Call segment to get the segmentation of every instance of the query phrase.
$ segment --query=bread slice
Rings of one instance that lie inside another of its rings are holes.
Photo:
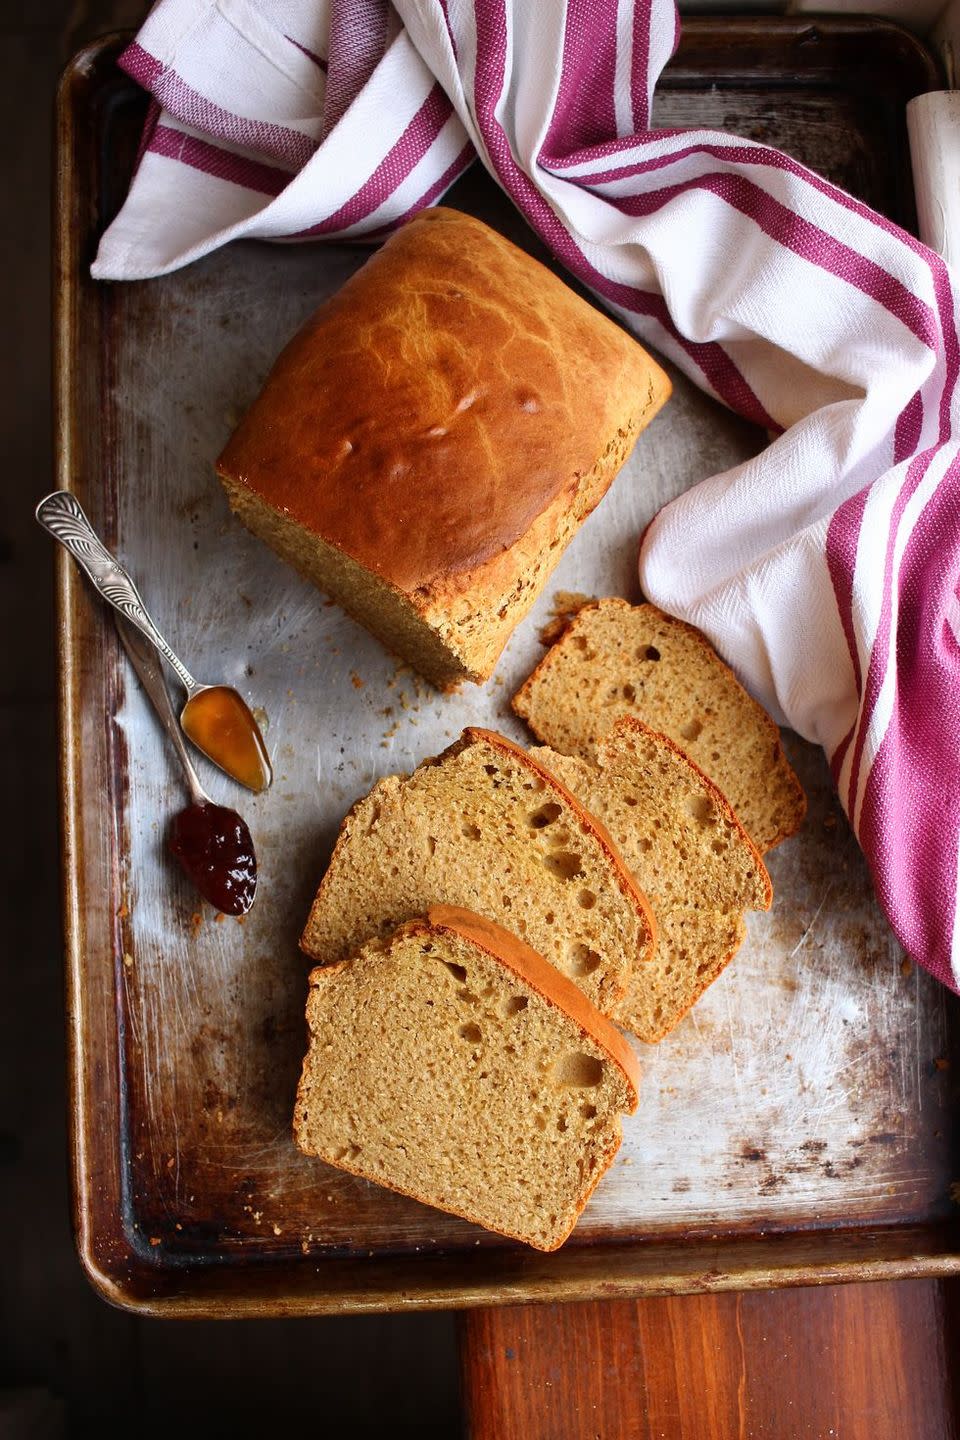
[[[800,828],[806,809],[805,794],[783,751],[779,730],[763,708],[746,692],[699,631],[647,603],[636,607],[616,597],[583,607],[514,698],[513,708],[552,749],[589,759],[595,758],[598,742],[619,716],[630,713],[675,741],[721,789],[761,853],[767,851]]]
[[[657,1041],[667,1034],[729,962],[744,937],[743,911],[770,908],[772,886],[760,855],[723,794],[672,741],[631,717],[623,717],[596,746],[596,764],[539,747],[531,753],[569,787],[607,828],[652,906],[657,926],[657,950],[652,962],[634,972],[626,995],[612,1017],[646,1042]]]
[[[465,907],[508,927],[575,981],[600,1011],[610,1011],[626,992],[632,966],[648,964],[654,947],[653,923],[646,901],[606,833],[555,776],[504,736],[470,728],[445,753],[422,764],[410,777],[386,777],[347,816],[300,941],[307,954],[324,965],[344,959],[367,940],[441,902]]]
[[[263,389],[224,450],[217,467],[232,507],[246,526],[441,689],[488,678],[509,635],[531,606],[575,533],[606,492],[641,432],[671,393],[667,375],[631,336],[534,259],[478,220],[452,209],[428,208],[397,231],[306,324],[279,357]]]
[[[566,1239],[621,1143],[621,1114],[635,1111],[640,1071],[628,1043],[573,984],[527,946],[491,922],[459,909],[433,906],[425,919],[413,919],[382,941],[369,942],[350,960],[311,972],[307,1013],[310,1040],[296,1099],[293,1134],[302,1152],[543,1250],[554,1250]]]

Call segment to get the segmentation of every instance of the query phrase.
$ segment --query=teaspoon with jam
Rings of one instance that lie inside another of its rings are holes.
[[[218,910],[229,915],[244,915],[253,904],[257,885],[257,864],[249,829],[237,812],[214,803],[204,791],[187,752],[156,653],[128,623],[118,617],[116,621],[122,644],[177,752],[187,780],[192,803],[172,818],[168,846],[200,893]]]
[[[262,734],[247,704],[234,688],[224,685],[202,685],[191,675],[154,624],[130,575],[99,538],[73,493],[60,489],[42,500],[35,511],[38,522],[77,560],[103,599],[145,636],[175,672],[188,694],[179,722],[189,739],[215,764],[240,783],[259,793],[271,784],[272,772]]]

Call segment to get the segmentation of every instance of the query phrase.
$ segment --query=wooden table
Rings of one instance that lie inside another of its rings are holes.
[[[958,1434],[957,1390],[947,1369],[960,1361],[960,1283],[916,1280],[784,1290],[474,1311],[461,1319],[461,1367],[466,1433],[471,1440],[835,1440],[955,1440]]]

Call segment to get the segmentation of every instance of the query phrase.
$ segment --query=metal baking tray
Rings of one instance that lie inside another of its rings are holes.
[[[284,341],[366,256],[361,246],[237,244],[172,276],[140,284],[93,284],[87,271],[100,233],[121,202],[136,152],[145,99],[114,66],[122,36],[82,51],[67,69],[60,94],[57,283],[58,483],[76,491],[95,524],[128,563],[162,626],[199,676],[233,683],[264,711],[277,780],[268,794],[241,800],[261,855],[261,897],[244,925],[203,910],[164,856],[163,828],[183,798],[174,764],[102,608],[64,557],[59,564],[63,824],[74,1197],[78,1247],[90,1280],[109,1301],[143,1312],[170,1316],[261,1315],[433,1307],[819,1282],[832,1279],[960,1273],[957,1216],[956,1002],[904,960],[874,902],[865,865],[835,801],[823,755],[790,735],[786,746],[811,798],[805,830],[769,858],[777,898],[771,915],[753,917],[744,950],[691,1014],[661,1046],[642,1047],[643,1097],[618,1157],[570,1241],[557,1255],[541,1256],[299,1155],[289,1132],[294,1088],[303,1050],[307,966],[296,939],[343,812],[381,774],[411,768],[474,723],[524,737],[507,701],[542,652],[538,636],[556,591],[637,596],[636,544],[646,522],[671,495],[756,451],[766,438],[674,375],[676,391],[601,506],[570,547],[537,609],[518,629],[492,683],[444,699],[428,689],[231,519],[211,463]],[[940,84],[935,64],[916,39],[885,22],[691,19],[657,97],[656,124],[720,126],[777,143],[909,226],[913,218],[903,107],[910,95]],[[477,166],[446,200],[480,214],[539,255],[543,248]],[[239,803],[227,780],[207,769],[213,798]]]

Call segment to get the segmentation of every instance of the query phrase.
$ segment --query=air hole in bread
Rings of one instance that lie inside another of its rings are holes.
[[[547,1122],[546,1117],[541,1113],[535,1114],[534,1121],[536,1128],[541,1132],[547,1130]]]
[[[727,849],[727,846],[725,842],[719,839],[715,839],[712,843],[712,847],[713,852],[719,855],[725,853]]]
[[[391,877],[395,877],[399,875],[399,867],[396,865],[392,866],[390,871]]]
[[[638,797],[631,795],[626,795],[624,798],[624,802],[628,807],[633,808],[637,806],[638,802]]]
[[[453,976],[461,985],[467,980],[467,972],[466,968],[453,962],[445,961],[441,961]]]
[[[695,741],[700,735],[703,729],[702,723],[698,719],[693,718],[679,728],[682,737],[690,741]]]
[[[374,803],[371,808],[370,818],[367,830],[368,835],[374,831],[381,816],[381,807],[378,803]]]
[[[542,792],[545,787],[545,782],[540,776],[531,776],[528,780],[524,782],[523,789],[537,793]]]
[[[562,850],[549,851],[543,858],[543,864],[548,871],[559,878],[568,881],[574,879],[582,873],[582,863],[580,854]]]
[[[519,1013],[528,1007],[529,1002],[528,997],[522,996],[511,996],[506,1000],[504,1008],[506,1016],[509,1017]]]
[[[428,942],[421,945],[421,953],[426,954],[432,953],[434,949],[432,942]]]
[[[654,1022],[659,1024],[663,1018],[663,1007],[659,1003],[655,1008],[653,1014]]]
[[[661,652],[653,645],[649,645],[638,652],[638,658],[650,661],[659,661],[661,658]]]
[[[432,856],[435,854],[437,846],[436,838],[432,836],[427,836],[427,846],[428,854]]]
[[[634,702],[636,698],[636,690],[634,686],[630,684],[625,684],[622,690],[623,698],[629,702]]]
[[[556,918],[554,912],[548,911],[544,916],[544,920],[546,924],[551,926],[555,924]]]
[[[498,766],[491,764],[485,764],[484,769],[485,773],[491,776],[495,776],[499,773]]]
[[[501,902],[504,908],[508,909],[512,908],[512,897],[508,894],[504,894],[501,898]]]
[[[566,1118],[562,1115],[558,1118],[556,1127],[559,1133],[564,1133],[568,1128],[568,1123]]]
[[[686,809],[688,813],[698,824],[705,825],[711,823],[714,818],[713,805],[708,797],[701,795],[696,795],[688,798],[686,802]]]
[[[577,646],[582,652],[586,652],[588,644],[587,638],[582,635],[573,636],[573,644]]]
[[[337,1152],[336,1157],[338,1161],[351,1160],[355,1159],[361,1152],[361,1146],[351,1141],[347,1146],[343,1147]]]
[[[711,963],[708,960],[700,963],[697,967],[696,973],[698,977],[701,977],[709,971],[711,967]]]
[[[572,1052],[562,1057],[555,1070],[555,1079],[562,1085],[573,1088],[595,1088],[601,1084],[603,1077],[603,1062],[598,1059],[583,1052]]]
[[[561,805],[550,801],[531,814],[528,818],[528,825],[534,829],[543,829],[554,823],[562,813]]]
[[[459,1033],[461,1038],[465,1039],[472,1044],[479,1044],[483,1036],[480,1029],[476,1024],[467,1024],[460,1027]]]
[[[591,1104],[585,1104],[580,1107],[580,1113],[583,1118],[587,1120],[594,1119],[597,1115],[597,1107]]]
[[[652,842],[647,836],[640,836],[637,841],[638,849],[643,853],[649,852],[652,848]]]
[[[461,827],[461,832],[464,837],[474,840],[479,840],[482,836],[481,829],[475,823],[469,822],[464,822]]]
[[[601,957],[597,952],[581,942],[574,942],[570,947],[568,952],[570,969],[572,974],[581,977],[594,972],[602,963]]]
[[[597,897],[595,893],[588,889],[581,889],[578,894],[578,902],[582,909],[593,909],[597,902]]]

